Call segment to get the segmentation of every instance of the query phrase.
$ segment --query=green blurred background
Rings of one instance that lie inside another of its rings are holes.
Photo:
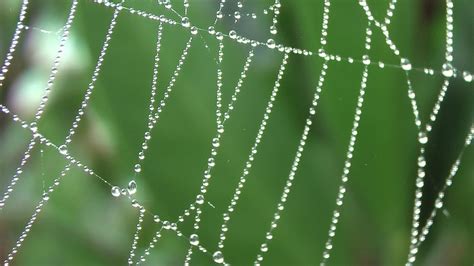
[[[417,134],[408,97],[405,74],[401,69],[371,65],[365,102],[346,197],[329,265],[401,265],[406,261],[413,204],[418,150]],[[108,53],[85,116],[69,151],[111,183],[124,187],[131,178],[146,125],[158,23],[123,11],[119,16]],[[318,265],[321,259],[346,153],[363,65],[344,62],[331,62],[310,136],[289,199],[264,261],[267,265]],[[139,177],[137,198],[150,210],[167,220],[174,220],[195,198],[200,186],[215,129],[215,105],[217,41],[205,32],[195,40],[164,112],[154,131],[147,157]],[[125,198],[113,198],[105,184],[74,167],[53,194],[14,261],[14,265],[117,265],[126,264],[138,213]],[[322,64],[321,58],[292,55],[269,124],[239,203],[230,223],[224,254],[227,262],[237,265],[252,264],[264,238],[288,175]],[[206,199],[214,206],[204,205],[200,234],[201,244],[215,251],[222,218],[254,141],[282,57],[280,53],[262,47],[257,49],[240,97],[224,134]],[[49,104],[39,126],[41,132],[56,144],[62,143],[77,111],[97,60],[113,10],[88,0],[80,0],[76,18]],[[71,0],[32,0],[25,24],[51,33],[33,29],[23,35],[0,96],[0,101],[27,121],[31,121],[45,87],[60,37],[58,32],[65,23]],[[473,150],[468,148],[452,187],[448,188],[445,205],[420,252],[417,265],[474,265],[474,179]],[[422,217],[432,209],[434,198],[461,148],[474,116],[474,86],[458,77],[452,80],[427,146],[428,165]],[[445,3],[440,0],[399,0],[390,31],[403,56],[409,58],[415,68],[431,67],[438,71],[443,63],[445,32]],[[67,162],[50,147],[36,147],[11,199],[0,213],[0,258],[7,256],[43,193]],[[317,51],[319,45],[323,0],[283,0],[276,42]],[[356,0],[332,0],[330,15],[327,52],[345,57],[361,58],[367,18]],[[454,0],[454,64],[460,70],[474,71],[474,1]],[[0,186],[3,192],[9,183],[31,136],[2,113],[0,117]],[[216,28],[224,33],[234,28],[239,34],[265,42],[270,36],[271,17],[262,11],[274,2],[269,0],[246,0],[242,13],[257,13],[257,20],[244,16],[237,24],[228,15]],[[183,27],[164,25],[158,90],[160,99],[190,34]],[[223,70],[223,104],[227,106],[249,48],[225,38]],[[166,231],[148,259],[147,265],[182,265],[189,242]],[[416,93],[422,120],[426,121],[444,78],[439,75],[429,76],[417,70],[410,73]],[[11,41],[21,4],[21,0],[0,0],[0,54],[3,61]],[[213,22],[218,5],[216,0],[190,0],[189,16],[195,25],[205,28]],[[374,30],[371,59],[399,65],[399,59],[391,54],[380,31]],[[179,20],[177,16],[150,0],[127,0],[124,5]],[[158,228],[147,212],[139,246],[139,255]],[[370,0],[369,5],[378,19],[384,16],[389,0]],[[199,265],[213,265],[210,255],[195,252],[192,263]],[[223,14],[234,14],[236,1],[227,1]],[[183,12],[182,0],[171,1],[178,12]],[[187,236],[192,230],[189,220],[181,226]]]

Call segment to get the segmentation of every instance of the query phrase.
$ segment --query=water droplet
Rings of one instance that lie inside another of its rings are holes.
[[[195,35],[199,32],[198,31],[197,27],[193,26],[191,28],[191,34]]]
[[[140,173],[141,171],[141,165],[140,164],[136,164],[134,167],[134,170],[136,173]]]
[[[230,32],[229,30],[229,36],[231,39],[235,39],[237,36],[237,34],[235,30],[231,30]]]
[[[274,40],[272,39],[268,39],[266,43],[268,48],[273,49],[276,47],[276,44]]]
[[[140,205],[137,200],[133,199],[135,200],[132,200],[132,207],[137,208],[141,207],[140,206]]]
[[[119,187],[118,186],[114,186],[111,188],[111,192],[112,196],[117,197],[119,197],[121,195],[121,191]]]
[[[371,61],[368,55],[364,55],[362,58],[363,64],[368,65],[372,62]]]
[[[159,216],[158,215],[154,215],[153,220],[157,223],[159,223],[161,220]]]
[[[426,144],[428,141],[428,137],[426,133],[427,132],[421,132],[419,135],[418,139],[421,144]]]
[[[196,234],[192,234],[189,239],[190,239],[190,244],[195,246],[199,245],[199,236]]]
[[[171,7],[171,5],[170,0],[162,0],[162,4],[166,7],[164,8],[170,9]]]
[[[68,151],[67,150],[67,146],[63,144],[64,145],[59,146],[59,152],[63,155],[67,155]]]
[[[224,258],[222,253],[221,251],[217,251],[213,254],[213,258],[214,262],[219,263],[217,264],[222,264],[224,262]]]
[[[33,133],[37,133],[38,129],[37,123],[36,122],[32,122],[30,125],[30,128]]]
[[[208,29],[208,33],[212,35],[216,34],[215,33],[215,29],[214,26],[210,26]]]
[[[196,198],[196,202],[197,204],[202,205],[204,202],[204,196],[201,194],[199,194]]]
[[[236,11],[234,14],[234,18],[237,20],[239,20],[241,17],[241,15],[239,11]]]
[[[131,180],[128,185],[127,188],[128,194],[131,195],[135,194],[137,191],[137,185],[135,180]]]
[[[463,77],[466,82],[472,82],[473,79],[472,74],[466,71],[463,72]]]
[[[188,17],[182,17],[182,19],[181,23],[183,27],[190,27],[190,21]]]
[[[403,70],[408,71],[412,69],[412,66],[409,60],[405,58],[401,58],[401,66]]]
[[[272,25],[270,28],[270,33],[274,35],[277,34],[277,29],[275,25]]]
[[[220,146],[219,139],[218,138],[214,138],[212,142],[213,147],[217,148],[218,147]]]
[[[454,74],[454,70],[453,66],[449,63],[444,63],[446,64],[443,64],[442,69],[442,73],[445,77],[449,77],[448,78],[453,76]]]

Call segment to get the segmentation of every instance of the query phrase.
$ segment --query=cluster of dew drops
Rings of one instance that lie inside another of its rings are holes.
[[[214,35],[217,40],[223,40],[225,36],[235,40],[240,43],[249,44],[254,47],[261,45],[264,45],[270,49],[277,49],[281,52],[293,52],[297,54],[309,55],[313,55],[313,52],[308,50],[286,47],[282,45],[278,45],[273,38],[269,38],[265,43],[261,43],[255,40],[248,39],[240,35],[233,29],[226,34],[216,30],[214,24],[208,27],[207,31],[210,35]],[[270,33],[273,35],[277,34],[276,20],[276,16],[279,15],[281,5],[280,1],[276,1],[273,5],[263,10],[263,14],[268,15],[273,13],[274,17],[270,29]],[[454,77],[458,75],[457,71],[449,62],[442,65],[441,74],[447,78]],[[191,24],[189,17],[183,16],[181,20],[181,27],[190,28],[190,33],[196,36],[201,29]],[[412,65],[408,58],[401,58],[400,67],[406,71],[412,70]],[[474,76],[469,72],[464,70],[461,74],[465,82],[472,82]],[[170,0],[158,0],[158,3],[168,9],[173,9]],[[368,65],[372,63],[369,57],[366,55],[362,57],[362,63]],[[435,75],[435,70],[428,68],[423,69],[424,74]],[[233,16],[236,21],[242,18],[241,11],[235,11]],[[224,15],[222,11],[218,11],[215,16],[219,19],[223,18]],[[353,63],[356,61],[353,58],[349,57],[345,59],[349,63]],[[242,1],[238,1],[237,6],[239,10],[241,10],[243,6]],[[256,13],[246,14],[255,20],[257,17]],[[379,61],[378,65],[381,69],[385,67],[385,63]],[[339,61],[343,58],[336,56],[335,60]],[[326,57],[321,55],[321,50],[318,56]]]
[[[257,41],[248,39],[238,35],[236,31],[232,29],[226,34],[215,30],[215,25],[210,25],[207,30],[210,35],[214,35],[217,40],[223,40],[224,36],[228,36],[230,39],[234,39],[238,42],[246,44],[250,43],[254,47],[262,44]],[[137,191],[137,184],[135,180],[131,180],[128,184],[127,188],[121,188],[117,186],[112,187],[111,192],[114,197],[118,197],[122,195],[134,195]],[[292,52],[308,55],[312,55],[311,51],[302,50],[293,48],[285,47],[281,45],[277,45],[274,39],[270,38],[264,44],[270,49],[277,49],[281,51],[289,52],[288,49],[292,49]],[[269,32],[273,35],[277,34],[276,21],[275,17],[279,14],[279,9],[281,5],[279,1],[262,12],[266,15],[272,12],[275,16]],[[441,74],[447,78],[456,77],[458,73],[456,69],[448,62],[442,65]],[[181,25],[185,28],[189,28],[192,35],[197,35],[201,29],[191,24],[190,19],[186,16],[181,17]],[[400,66],[403,70],[408,71],[412,70],[412,65],[409,59],[401,58]],[[224,258],[222,252],[217,251],[213,254],[213,258],[216,263],[224,263]],[[199,238],[197,234],[192,234],[189,238],[190,244],[195,246],[199,245]],[[173,9],[170,0],[158,0],[158,3],[168,9]],[[471,73],[464,71],[461,77],[467,82],[472,82],[473,78]],[[366,55],[362,57],[362,63],[366,65],[372,64],[370,58]],[[241,11],[235,11],[233,16],[236,21],[242,18]],[[427,137],[421,133],[419,140],[422,144],[427,142]],[[425,74],[433,75],[435,70],[429,69],[424,69]],[[134,169],[137,174],[141,172],[141,165],[137,164]],[[219,20],[224,16],[223,11],[218,11],[216,15]],[[246,14],[255,20],[258,17],[255,13]],[[239,10],[244,6],[240,0],[237,4]],[[67,153],[66,148],[61,146],[60,149],[61,153]],[[384,62],[378,62],[379,67],[384,68]],[[353,63],[355,59],[347,58],[348,63]],[[202,203],[203,199],[198,196],[197,203]]]

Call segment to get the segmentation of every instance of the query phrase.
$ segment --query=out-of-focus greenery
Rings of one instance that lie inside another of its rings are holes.
[[[387,67],[382,70],[375,64],[369,67],[368,87],[345,201],[329,265],[400,265],[405,262],[408,249],[419,145],[404,72],[399,68]],[[152,212],[167,220],[174,220],[197,196],[216,129],[215,113],[217,41],[204,30],[196,37],[168,103],[153,133],[142,172],[137,178],[138,190],[137,197],[147,208],[138,254],[142,252],[158,227],[152,220]],[[107,55],[85,116],[69,151],[110,183],[124,187],[133,176],[133,169],[146,127],[158,22],[123,11],[119,16]],[[264,262],[269,265],[317,265],[321,259],[346,153],[362,72],[362,64],[331,61],[319,106],[292,190]],[[117,265],[126,264],[138,213],[125,198],[113,198],[106,184],[74,167],[48,201],[15,259],[15,265]],[[322,65],[321,58],[291,55],[276,104],[240,200],[230,222],[224,253],[227,262],[238,265],[252,264],[262,243],[286,181]],[[201,243],[212,252],[216,249],[222,214],[228,205],[253,143],[282,58],[280,53],[259,46],[223,138],[206,199],[212,206],[205,203],[199,233]],[[38,129],[56,144],[62,143],[77,111],[97,60],[113,10],[88,0],[80,0],[72,32],[48,106]],[[5,84],[0,90],[0,101],[24,119],[31,122],[44,89],[58,44],[60,31],[66,19],[71,1],[44,0],[31,2],[26,25],[49,31],[29,30],[22,37]],[[418,70],[428,66],[440,71],[445,49],[445,3],[441,1],[399,0],[390,29],[392,39],[417,70],[410,73],[423,121],[427,120],[444,78],[439,75],[429,76]],[[474,214],[472,206],[474,191],[473,149],[468,147],[453,185],[446,193],[446,202],[419,254],[418,265],[472,265],[474,261]],[[452,81],[427,145],[428,164],[422,217],[433,208],[433,198],[447,176],[473,120],[474,86],[458,77]],[[35,148],[11,199],[0,213],[0,257],[5,258],[28,220],[43,191],[67,163],[53,148],[43,146]],[[323,7],[322,0],[282,0],[277,43],[318,51]],[[364,52],[364,35],[367,19],[357,0],[332,0],[331,4],[327,52],[360,60]],[[454,0],[454,65],[461,70],[474,71],[474,1]],[[31,137],[28,132],[2,114],[0,118],[0,187],[5,190]],[[265,42],[269,37],[270,16],[262,12],[273,0],[246,0],[242,13],[256,12],[257,20],[245,16],[236,25],[228,15],[216,28],[224,32],[234,29],[242,35]],[[190,33],[180,26],[164,25],[157,99],[161,98]],[[250,47],[225,39],[223,70],[223,104],[227,106]],[[148,265],[182,265],[189,243],[171,232],[165,232],[147,260]],[[18,17],[21,0],[1,0],[0,5],[0,59],[5,57]],[[189,16],[195,25],[205,28],[213,22],[218,1],[190,0]],[[374,29],[371,56],[372,60],[398,65],[400,60],[389,51],[381,31]],[[127,0],[125,5],[178,20],[178,16],[149,0]],[[389,0],[370,0],[369,4],[377,18],[383,18]],[[213,263],[209,255],[195,251],[192,263],[207,266]],[[237,1],[227,1],[224,14],[234,14]],[[192,233],[190,219],[180,227],[185,235]],[[182,0],[171,1],[178,12],[183,13]]]

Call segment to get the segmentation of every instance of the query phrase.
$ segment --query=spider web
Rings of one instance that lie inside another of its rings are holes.
[[[423,225],[420,216],[424,191],[427,161],[425,157],[425,149],[430,140],[430,134],[452,79],[472,82],[472,74],[453,68],[453,1],[446,0],[446,23],[445,60],[440,70],[413,67],[409,59],[403,57],[389,31],[392,18],[396,11],[397,1],[391,0],[382,19],[376,18],[365,0],[357,1],[366,16],[367,24],[365,31],[364,55],[360,58],[345,57],[327,52],[329,21],[332,9],[330,0],[324,0],[319,48],[314,50],[290,47],[280,44],[272,38],[264,41],[247,38],[232,28],[229,32],[218,31],[217,24],[228,15],[236,22],[246,17],[257,17],[256,13],[243,13],[245,1],[238,1],[236,11],[232,14],[224,14],[226,1],[220,0],[217,6],[214,22],[206,27],[197,27],[188,15],[191,6],[199,4],[185,0],[181,3],[160,0],[156,4],[162,6],[170,13],[156,14],[127,5],[127,1],[112,2],[105,0],[84,3],[72,0],[66,22],[60,31],[55,32],[26,25],[26,20],[31,2],[23,0],[17,25],[0,73],[0,87],[4,86],[3,82],[6,78],[19,44],[27,31],[32,30],[59,36],[59,44],[40,103],[31,122],[23,119],[4,105],[0,105],[0,109],[3,114],[31,134],[31,139],[10,182],[0,200],[0,213],[6,205],[30,160],[35,147],[50,147],[68,163],[45,189],[26,225],[4,260],[5,265],[12,263],[18,254],[51,197],[72,168],[77,168],[108,186],[113,197],[128,198],[132,207],[136,209],[138,218],[128,257],[128,264],[140,264],[146,261],[165,231],[187,240],[189,244],[184,260],[185,264],[193,263],[193,253],[199,252],[209,256],[215,263],[228,264],[224,251],[229,225],[253,166],[257,154],[263,140],[290,61],[295,57],[317,58],[323,61],[313,96],[289,172],[271,221],[253,262],[257,265],[263,262],[284,211],[309,137],[321,94],[325,86],[326,75],[330,68],[330,62],[361,65],[363,69],[360,82],[350,137],[328,233],[321,260],[323,266],[330,259],[347,188],[363,110],[370,66],[375,66],[382,69],[386,67],[401,69],[405,73],[407,94],[412,109],[413,121],[418,133],[418,146],[417,171],[409,249],[407,256],[407,265],[415,262],[419,248],[429,233],[438,211],[442,208],[445,194],[459,168],[464,152],[471,143],[474,132],[474,123],[466,135],[462,148],[453,164],[444,184],[437,194],[434,207]],[[113,183],[110,178],[101,175],[68,150],[83,118],[91,99],[112,39],[118,25],[117,20],[124,12],[156,23],[156,42],[146,128],[135,162],[130,165],[134,175],[125,187]],[[164,220],[136,197],[140,182],[142,169],[154,128],[159,125],[161,116],[174,92],[177,81],[182,73],[190,51],[198,43],[203,44],[216,65],[215,128],[206,165],[202,174],[202,182],[193,202],[174,220]],[[207,198],[209,184],[213,181],[213,170],[217,164],[217,158],[228,121],[232,119],[233,112],[251,67],[255,62],[255,49],[268,49],[281,54],[281,60],[264,112],[261,116],[256,137],[251,147],[230,201],[222,214],[218,246],[204,246],[199,236],[204,205],[210,204]],[[42,132],[38,125],[43,116],[63,60],[66,44],[70,38],[70,30],[75,21],[78,5],[97,5],[113,10],[97,61],[85,93],[64,141],[56,144]],[[188,39],[184,46],[168,83],[161,76],[162,39],[167,37],[164,28],[182,28],[188,32]],[[223,103],[224,70],[223,65],[226,47],[224,40],[240,44],[248,51],[228,104]],[[412,80],[412,73],[441,76],[443,80],[437,99],[426,122],[421,118],[415,89]],[[399,64],[376,62],[370,57],[373,32],[381,32],[392,55],[400,60]],[[285,1],[276,0],[262,12],[272,17],[268,31],[275,36],[278,32],[280,8]],[[146,216],[153,217],[159,228],[146,244],[144,250],[138,249]],[[182,232],[181,224],[192,222],[192,231],[189,235]],[[210,38],[217,43],[217,51],[213,51],[212,44],[208,44]],[[165,84],[163,95],[158,93],[158,84]]]

